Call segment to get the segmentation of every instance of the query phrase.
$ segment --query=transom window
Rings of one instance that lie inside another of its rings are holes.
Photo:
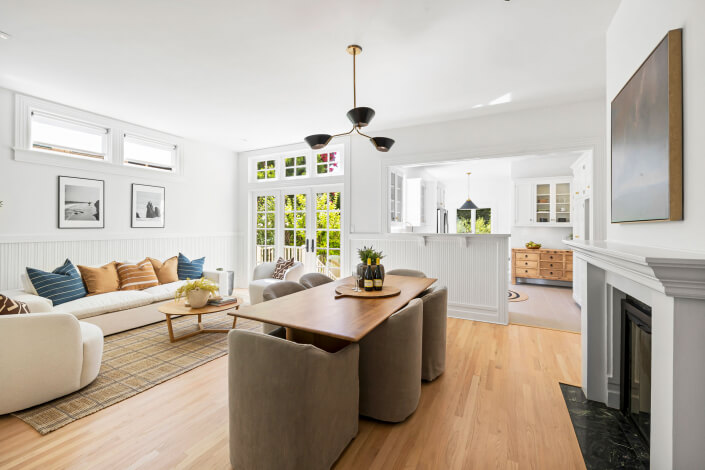
[[[276,160],[273,159],[269,160],[264,160],[256,162],[256,180],[269,180],[276,179]]]
[[[316,173],[319,175],[333,174],[337,174],[342,173],[342,167],[339,160],[338,156],[338,152],[330,152],[326,153],[320,153],[316,155]]]
[[[56,152],[74,156],[94,158],[104,160],[107,154],[109,129],[85,123],[65,117],[37,111],[32,111],[31,116],[30,130],[31,136],[31,148],[38,150]]]
[[[171,171],[175,168],[176,152],[177,146],[153,140],[124,134],[124,164],[139,166],[163,170]]]
[[[285,177],[287,178],[292,177],[307,176],[307,165],[306,156],[297,156],[295,157],[285,157],[284,159]]]

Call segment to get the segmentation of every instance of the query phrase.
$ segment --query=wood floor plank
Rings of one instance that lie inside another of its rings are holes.
[[[585,469],[580,450],[557,382],[580,385],[580,336],[572,333],[513,325],[505,326],[448,319],[447,372],[432,383],[423,383],[419,408],[405,423],[393,425],[361,418],[358,434],[334,467],[340,470],[365,468],[374,469]],[[206,469],[228,469],[227,356],[211,362],[133,397],[42,437],[19,419],[9,416],[0,416],[0,469]]]

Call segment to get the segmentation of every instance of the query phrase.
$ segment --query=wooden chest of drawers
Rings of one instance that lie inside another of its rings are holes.
[[[529,249],[512,249],[512,283],[516,284],[516,278],[524,278],[566,281],[572,282],[573,276],[573,255],[571,250]]]

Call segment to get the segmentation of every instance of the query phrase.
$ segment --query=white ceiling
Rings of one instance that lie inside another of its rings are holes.
[[[0,30],[13,35],[10,40],[0,40],[0,86],[191,138],[245,150],[301,141],[308,134],[348,131],[347,111],[352,105],[351,56],[344,51],[349,42],[361,44],[365,51],[358,58],[358,105],[373,107],[378,113],[368,131],[377,136],[377,130],[533,106],[604,96],[604,35],[619,0],[361,0],[354,2],[323,0],[211,0],[189,1],[143,0],[99,1],[36,0],[0,0]],[[510,93],[512,102],[488,107],[489,103]]]

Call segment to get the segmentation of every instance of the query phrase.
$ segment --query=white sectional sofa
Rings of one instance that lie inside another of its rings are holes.
[[[22,282],[24,290],[2,292],[10,298],[28,303],[31,312],[37,311],[36,305],[44,304],[50,312],[61,313],[70,313],[79,320],[96,325],[102,329],[104,336],[160,321],[165,319],[165,315],[158,311],[158,304],[174,299],[176,289],[187,281],[180,281],[160,285],[139,291],[129,290],[112,292],[85,297],[59,305],[54,307],[49,299],[37,296],[27,276],[23,273]],[[203,276],[219,285],[221,293],[227,294],[228,284],[228,274],[224,271],[210,271],[204,270]],[[45,307],[40,307],[41,311],[45,311]]]

